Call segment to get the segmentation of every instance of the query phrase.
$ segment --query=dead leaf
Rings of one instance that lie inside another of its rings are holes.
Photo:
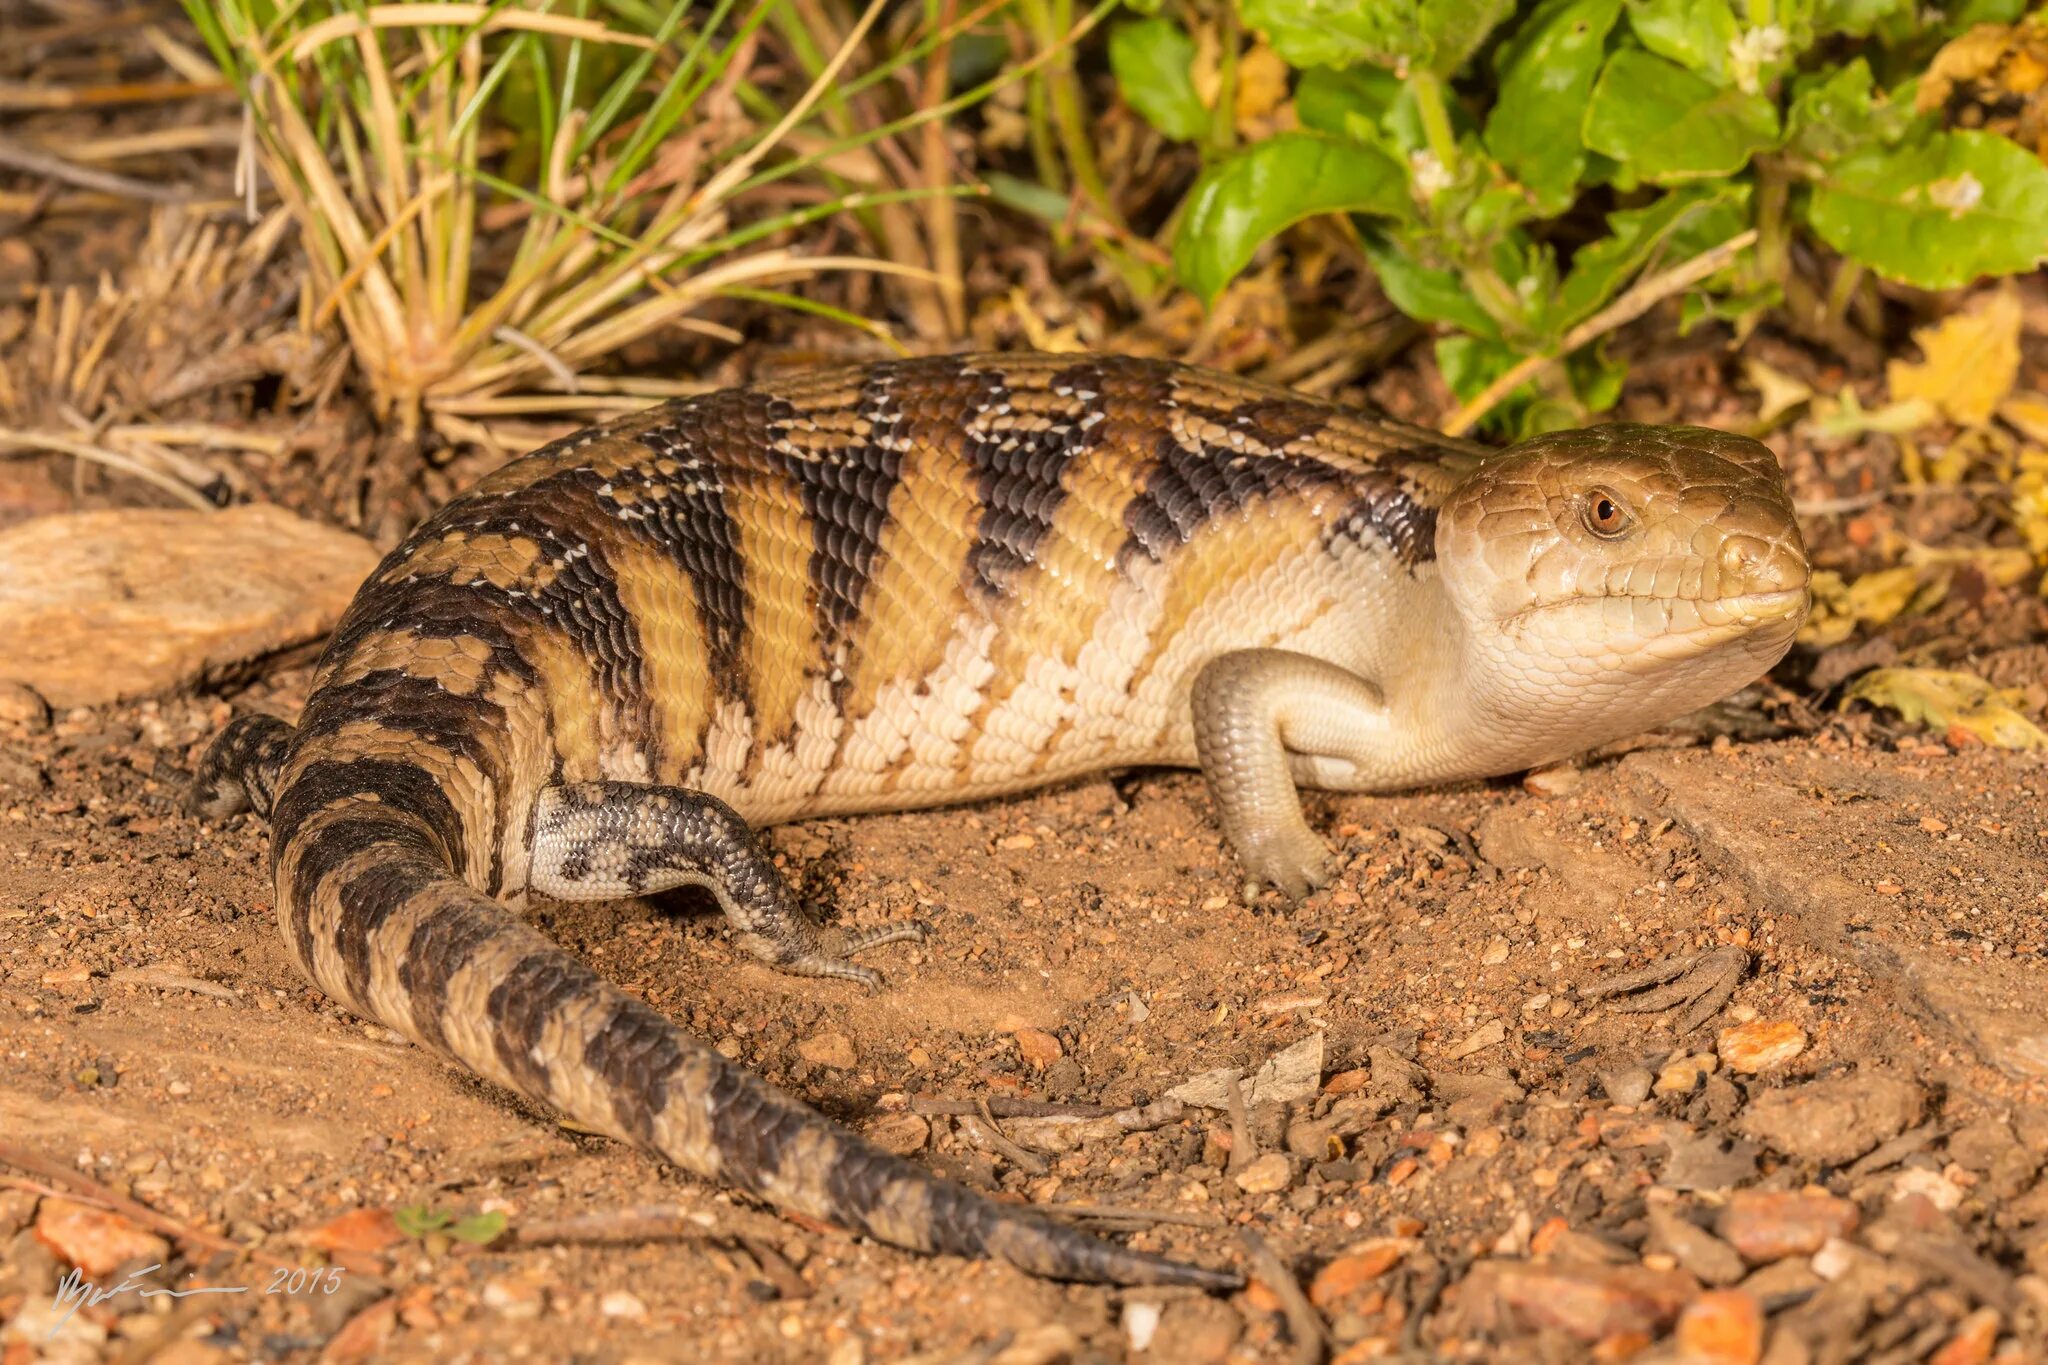
[[[1844,642],[1861,626],[1881,626],[1907,613],[1930,610],[1946,597],[1952,575],[1951,565],[1939,559],[1877,571],[1848,582],[1832,571],[1817,571],[1811,579],[1812,609],[1798,636],[1801,642],[1823,649]]]
[[[1744,363],[1745,377],[1750,385],[1758,390],[1761,399],[1758,420],[1767,427],[1786,413],[1812,399],[1815,393],[1809,385],[1772,367],[1759,359],[1750,356]]]
[[[1886,366],[1889,390],[1894,401],[1927,400],[1953,421],[1972,427],[1987,424],[2017,379],[2022,311],[2016,292],[2002,287],[1983,298],[1975,308],[1951,315],[1933,326],[1915,330],[1914,337],[1926,358],[1922,363],[1893,360]]]
[[[1915,107],[1921,114],[1941,110],[1950,126],[1981,129],[2007,137],[2048,160],[2048,13],[2037,12],[2015,25],[1979,24],[1941,48],[1919,84]]]
[[[1974,675],[1942,670],[1914,668],[1880,668],[1865,674],[1850,685],[1842,700],[1842,708],[1858,700],[1897,711],[1904,719],[1950,735],[1961,733],[1993,747],[2020,750],[2048,749],[2048,735],[2014,708],[2023,694],[2017,689],[2001,690]]]

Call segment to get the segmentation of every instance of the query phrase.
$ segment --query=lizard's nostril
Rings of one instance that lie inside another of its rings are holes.
[[[1728,536],[1719,553],[1719,564],[1729,592],[1767,593],[1797,588],[1805,584],[1808,575],[1805,559],[1795,549],[1746,534]]]
[[[1742,583],[1751,577],[1768,552],[1768,547],[1754,537],[1743,535],[1732,535],[1725,540],[1719,556],[1721,571],[1735,583]]]

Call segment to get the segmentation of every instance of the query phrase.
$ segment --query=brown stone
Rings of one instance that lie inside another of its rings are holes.
[[[1590,1344],[1620,1335],[1661,1334],[1699,1292],[1698,1282],[1680,1270],[1657,1270],[1642,1265],[1596,1266],[1579,1263],[1481,1262],[1456,1289],[1454,1306],[1460,1326],[1489,1332],[1516,1327],[1526,1330],[1554,1329]]]
[[[1037,1028],[1022,1027],[1015,1030],[1014,1034],[1022,1059],[1035,1070],[1042,1070],[1060,1060],[1063,1055],[1062,1045],[1055,1035]]]
[[[78,1268],[87,1278],[98,1279],[129,1263],[162,1262],[170,1249],[164,1238],[148,1232],[126,1217],[61,1198],[51,1197],[41,1203],[34,1229],[35,1237],[65,1262]]]
[[[1716,1231],[1750,1263],[1759,1264],[1818,1251],[1832,1237],[1845,1237],[1856,1229],[1860,1219],[1856,1205],[1825,1193],[1760,1190],[1746,1190],[1733,1193],[1717,1218]]]
[[[852,1043],[844,1034],[836,1032],[824,1032],[802,1040],[796,1048],[802,1058],[815,1064],[841,1070],[852,1070],[857,1064],[857,1055]]]
[[[1753,1074],[1785,1065],[1803,1052],[1808,1044],[1807,1034],[1792,1020],[1756,1020],[1723,1030],[1717,1038],[1717,1052],[1722,1061],[1734,1072]]]
[[[380,1251],[405,1239],[389,1209],[356,1209],[314,1228],[305,1236],[307,1245],[329,1252],[341,1251],[372,1252]]]
[[[865,1135],[868,1140],[884,1150],[900,1156],[907,1156],[922,1150],[929,1140],[930,1125],[926,1119],[915,1113],[904,1112],[882,1116],[866,1126]]]
[[[1364,1291],[1401,1260],[1413,1243],[1406,1239],[1377,1239],[1331,1261],[1316,1274],[1308,1290],[1310,1301],[1317,1307],[1328,1312],[1347,1299]]]
[[[1683,1357],[1692,1365],[1757,1365],[1763,1351],[1764,1317],[1758,1301],[1740,1289],[1708,1292],[1686,1307],[1679,1320],[1675,1335]]]
[[[302,519],[272,505],[254,505],[213,512],[125,509],[41,517],[0,532],[0,680],[25,684],[58,709],[161,693],[246,660],[326,636],[380,555],[360,537]]]
[[[1771,1091],[1756,1098],[1736,1121],[1741,1133],[1785,1155],[1834,1164],[1850,1163],[1917,1122],[1926,1104],[1921,1088],[1909,1080],[1880,1073],[1864,1072]]]

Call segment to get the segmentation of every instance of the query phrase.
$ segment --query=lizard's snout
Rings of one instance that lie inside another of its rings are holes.
[[[1744,533],[1728,535],[1720,550],[1718,560],[1725,595],[1765,595],[1804,589],[1808,585],[1809,565],[1799,546]]]

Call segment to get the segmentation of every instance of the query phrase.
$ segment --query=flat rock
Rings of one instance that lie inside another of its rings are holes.
[[[239,663],[326,636],[380,555],[368,541],[267,505],[251,505],[218,512],[126,509],[41,517],[0,532],[0,681],[24,684],[56,708],[90,705],[162,693]]]
[[[1836,1164],[1853,1161],[1917,1122],[1925,1106],[1925,1094],[1911,1081],[1880,1073],[1862,1072],[1763,1093],[1736,1120],[1740,1132],[1769,1148],[1789,1156]]]
[[[2035,803],[2015,782],[1974,799],[1971,824],[1940,838],[1900,839],[1901,816],[1921,812],[1942,783],[1929,769],[1802,751],[1763,751],[1739,766],[1698,751],[1630,754],[1619,769],[1634,789],[1638,815],[1671,819],[1698,844],[1704,861],[1734,881],[1755,908],[1777,919],[1781,936],[1853,964],[1891,992],[1925,1029],[2018,1080],[2048,1079],[2048,1019],[2037,1003],[2048,995],[2048,964],[2029,948],[2039,919],[2037,863],[2026,837],[2039,826]],[[1967,945],[1950,934],[1958,914],[1972,926]]]

